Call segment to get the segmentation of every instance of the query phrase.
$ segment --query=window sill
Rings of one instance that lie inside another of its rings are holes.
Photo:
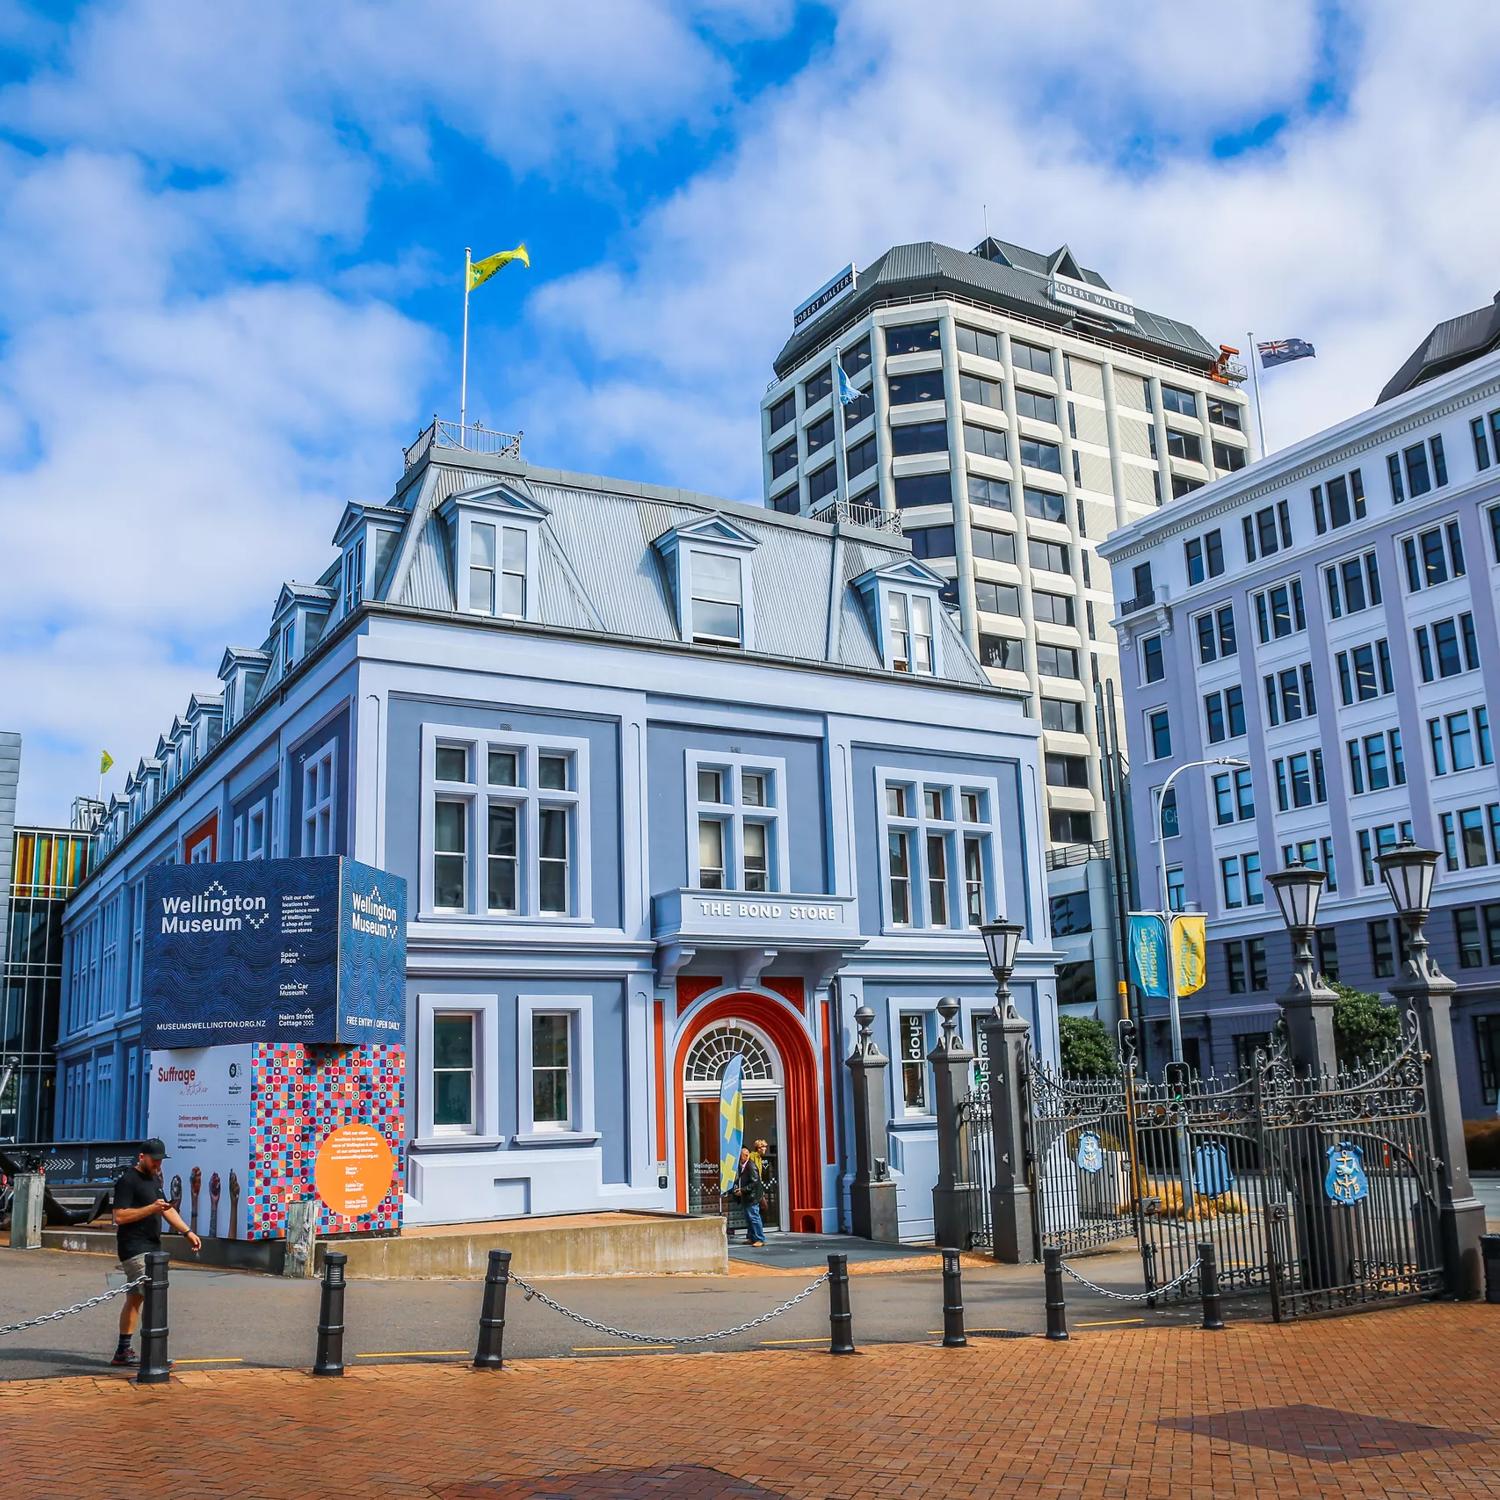
[[[937,1127],[937,1115],[929,1113],[923,1114],[904,1115],[892,1117],[889,1121],[889,1129],[900,1132],[903,1129],[931,1129]]]
[[[520,1147],[577,1146],[593,1145],[602,1138],[598,1131],[549,1131],[519,1132],[512,1137],[512,1145]]]
[[[453,1152],[472,1152],[499,1149],[505,1144],[505,1137],[496,1135],[454,1134],[422,1137],[412,1140],[411,1149],[418,1154]]]

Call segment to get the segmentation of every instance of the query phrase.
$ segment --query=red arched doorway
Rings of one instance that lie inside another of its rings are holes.
[[[767,1035],[778,1051],[783,1077],[788,1140],[782,1150],[789,1210],[787,1220],[792,1231],[815,1233],[822,1229],[820,1168],[820,1128],[817,1104],[817,1070],[810,1040],[784,1001],[765,994],[738,991],[709,1002],[691,1020],[677,1040],[672,1063],[672,1089],[676,1098],[674,1134],[677,1166],[676,1202],[680,1213],[688,1210],[686,1121],[682,1097],[682,1080],[689,1049],[701,1033],[724,1021],[740,1019]]]

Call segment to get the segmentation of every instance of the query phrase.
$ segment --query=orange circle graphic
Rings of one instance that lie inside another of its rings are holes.
[[[334,1213],[351,1217],[372,1213],[390,1189],[395,1164],[392,1151],[379,1131],[367,1124],[353,1123],[334,1130],[322,1143],[317,1153],[314,1166],[314,1180],[318,1195]]]

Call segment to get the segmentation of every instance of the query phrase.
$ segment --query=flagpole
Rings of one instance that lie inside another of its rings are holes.
[[[1259,362],[1253,331],[1247,335],[1256,411],[1257,425],[1262,459],[1266,457],[1266,445],[1261,394],[1258,376]]]
[[[461,446],[464,440],[463,432],[466,425],[466,406],[469,306],[471,270],[471,247],[465,247],[465,258],[461,374],[460,423],[459,441]]]

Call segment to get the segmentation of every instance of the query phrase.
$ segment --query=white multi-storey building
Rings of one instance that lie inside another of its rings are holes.
[[[1192,327],[1138,307],[1062,248],[1048,256],[988,238],[970,254],[932,241],[893,247],[862,272],[849,265],[799,309],[762,404],[765,501],[778,512],[818,515],[830,506],[851,505],[855,516],[903,526],[915,554],[951,581],[948,601],[993,682],[1023,692],[1043,729],[1054,935],[1066,957],[1060,998],[1083,1007],[1114,999],[1115,971],[1110,873],[1105,855],[1111,834],[1101,741],[1116,738],[1105,718],[1118,697],[1119,657],[1110,624],[1114,611],[1109,570],[1093,556],[1097,541],[1170,501],[1247,464],[1246,406],[1232,380],[1231,350],[1212,346]],[[841,401],[840,369],[855,396]]]

